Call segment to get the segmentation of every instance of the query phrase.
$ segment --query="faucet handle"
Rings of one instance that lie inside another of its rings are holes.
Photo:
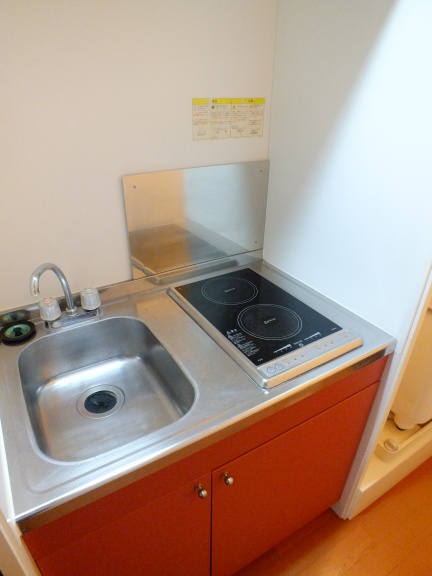
[[[48,322],[51,322],[57,319],[61,316],[61,311],[57,300],[51,297],[48,297],[43,299],[43,300],[39,302],[40,315],[42,319]]]
[[[83,309],[91,311],[99,308],[101,303],[99,293],[97,289],[91,288],[85,288],[81,293],[81,305]]]

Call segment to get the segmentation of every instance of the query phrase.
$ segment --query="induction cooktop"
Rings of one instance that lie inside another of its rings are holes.
[[[177,286],[168,290],[169,295],[235,360],[256,383],[263,388],[271,388],[360,346],[363,342],[357,335],[332,321],[284,290],[249,268],[245,268],[203,280]]]

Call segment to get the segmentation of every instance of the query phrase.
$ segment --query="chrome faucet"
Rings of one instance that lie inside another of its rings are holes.
[[[62,286],[66,302],[66,312],[68,316],[76,316],[78,313],[78,309],[74,304],[70,288],[67,279],[59,267],[51,263],[44,263],[35,269],[31,276],[30,283],[30,291],[33,296],[37,296],[40,294],[39,289],[39,281],[42,274],[48,270],[52,270],[57,276]]]

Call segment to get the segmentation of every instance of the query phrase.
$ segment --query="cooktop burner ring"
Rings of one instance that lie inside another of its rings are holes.
[[[237,305],[246,303],[254,299],[258,294],[257,286],[248,280],[236,277],[225,278],[223,277],[217,277],[209,280],[202,286],[201,292],[206,299],[216,304],[229,305]]]
[[[264,340],[285,340],[291,338],[300,332],[303,324],[300,316],[290,309],[284,306],[273,304],[258,304],[247,307],[241,311],[237,318],[238,324],[243,331],[252,336]]]

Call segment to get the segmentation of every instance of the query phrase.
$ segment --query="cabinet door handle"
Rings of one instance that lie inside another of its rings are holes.
[[[207,497],[208,495],[208,491],[201,485],[203,484],[199,484],[195,487],[195,491],[200,498],[203,499]]]
[[[231,486],[234,482],[234,478],[231,476],[230,476],[228,472],[224,472],[221,476],[227,486]]]

